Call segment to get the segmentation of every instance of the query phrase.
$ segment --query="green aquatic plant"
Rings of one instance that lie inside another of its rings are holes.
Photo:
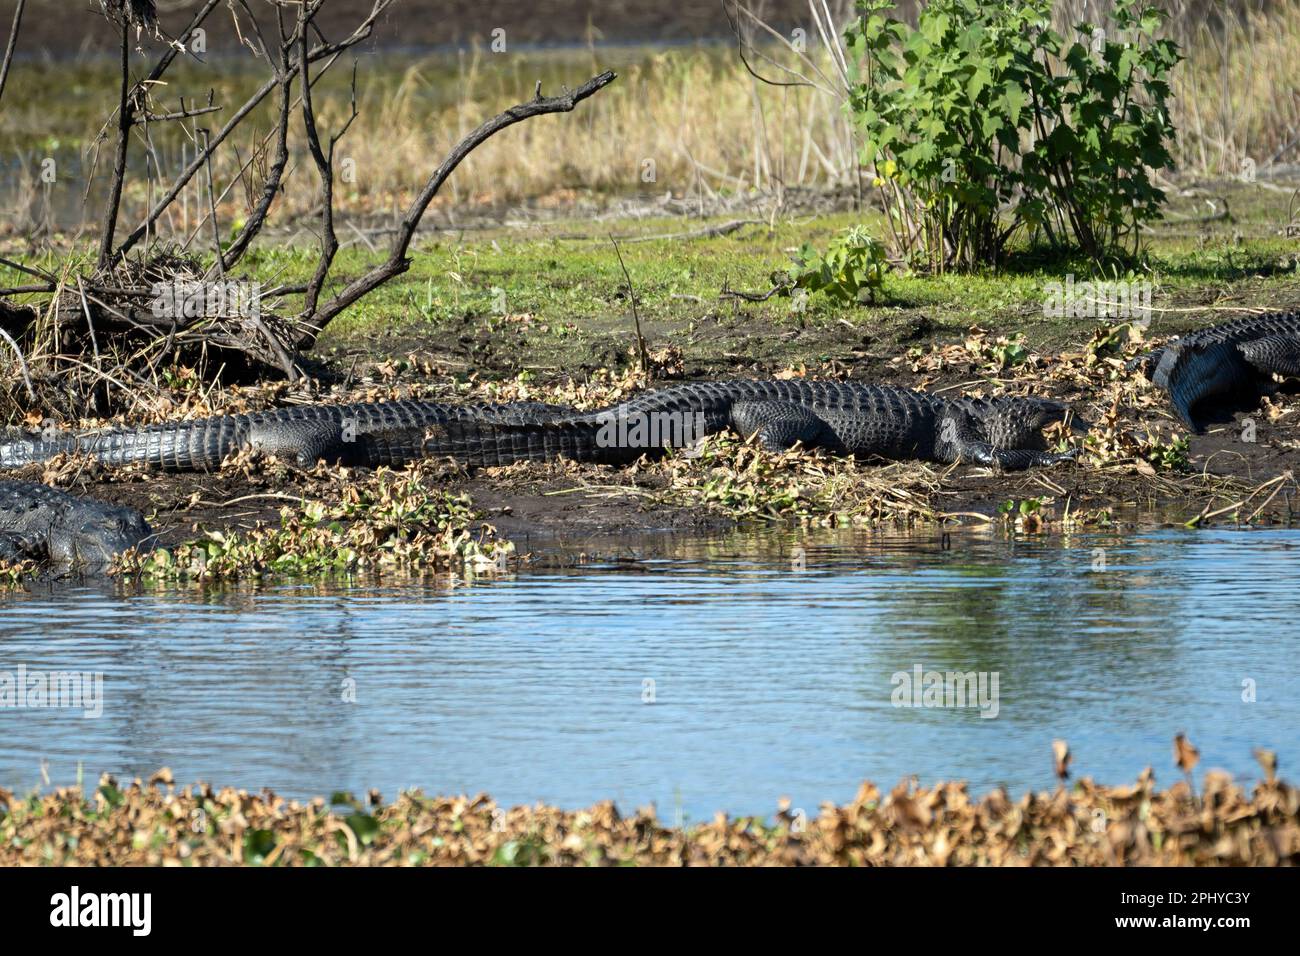
[[[269,576],[306,577],[349,572],[365,568],[418,570],[442,567],[468,567],[487,571],[505,568],[514,545],[497,539],[491,526],[476,523],[476,513],[468,496],[426,487],[418,470],[404,475],[380,468],[371,478],[343,486],[338,502],[306,501],[299,507],[281,509],[279,527],[261,527],[239,532],[209,530],[200,537],[169,548],[127,552],[117,560],[116,574],[152,581],[256,579]]]

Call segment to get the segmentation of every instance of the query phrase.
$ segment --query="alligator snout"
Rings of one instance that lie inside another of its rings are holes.
[[[73,566],[90,570],[100,570],[110,565],[115,555],[142,544],[154,536],[143,515],[133,509],[113,507],[82,524],[77,530],[52,530],[48,546],[51,561],[56,564]]]

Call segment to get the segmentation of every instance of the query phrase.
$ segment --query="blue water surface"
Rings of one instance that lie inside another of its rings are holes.
[[[103,715],[89,720],[76,709],[0,708],[0,784],[21,791],[110,772],[129,778],[169,766],[180,783],[201,780],[298,796],[420,787],[427,793],[489,793],[504,804],[547,802],[573,808],[612,798],[625,810],[653,803],[667,820],[700,820],[717,812],[770,814],[783,795],[812,815],[822,801],[845,801],[865,778],[890,787],[902,777],[967,780],[978,793],[1000,784],[1016,792],[1053,787],[1051,740],[1068,740],[1077,772],[1107,783],[1131,782],[1146,765],[1171,782],[1173,734],[1185,732],[1202,753],[1201,767],[1226,769],[1248,783],[1259,775],[1252,748],[1278,750],[1284,772],[1300,755],[1300,535],[1290,530],[1165,530],[1126,535],[1014,538],[992,532],[955,534],[947,551],[934,534],[776,533],[604,542],[595,563],[448,586],[451,578],[141,592],[116,584],[44,586],[0,597],[0,672],[72,670],[103,673]],[[926,671],[998,674],[996,706],[896,707],[900,677]]]

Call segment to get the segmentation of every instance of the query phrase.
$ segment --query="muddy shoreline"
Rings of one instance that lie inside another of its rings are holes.
[[[1121,530],[1162,525],[1248,523],[1257,525],[1290,524],[1300,503],[1291,476],[1300,466],[1300,402],[1285,393],[1257,412],[1242,412],[1187,441],[1185,464],[1158,472],[1140,459],[1100,465],[1087,460],[1003,475],[982,467],[839,462],[857,476],[879,477],[894,490],[924,502],[928,512],[906,510],[860,523],[887,529],[1008,523],[1023,531],[1049,532],[1085,524]],[[477,527],[491,526],[498,538],[512,541],[519,553],[580,551],[592,540],[661,533],[695,535],[723,532],[741,525],[785,527],[843,522],[835,513],[789,514],[774,523],[680,495],[672,476],[706,473],[718,465],[684,461],[671,473],[652,463],[621,467],[564,462],[526,463],[504,468],[467,468],[448,461],[420,471],[425,486],[472,499]],[[282,510],[299,511],[304,501],[337,501],[349,485],[375,477],[369,469],[306,471],[279,463],[274,468],[227,467],[212,473],[164,474],[142,468],[108,469],[89,462],[64,462],[54,470],[32,465],[12,477],[53,483],[76,493],[135,507],[149,516],[161,547],[171,547],[211,531],[240,532],[279,525]],[[913,373],[894,365],[862,379],[943,392],[971,384],[964,369]],[[1067,402],[1098,431],[1105,414],[1103,397],[1084,387],[1034,388]],[[1149,420],[1167,430],[1177,428],[1159,395],[1151,394],[1151,408],[1124,410],[1131,424]],[[439,394],[443,384],[434,377],[399,378],[386,395]],[[1038,518],[1027,522],[1008,502],[1036,501]],[[834,460],[817,452],[805,456],[815,469]],[[758,376],[758,371],[738,370],[728,378]],[[373,389],[347,396],[375,400]]]

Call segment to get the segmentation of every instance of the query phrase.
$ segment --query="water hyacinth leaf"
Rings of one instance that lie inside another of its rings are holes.
[[[116,807],[121,805],[124,799],[122,791],[111,780],[103,782],[98,788],[97,792],[110,807]]]
[[[277,842],[275,835],[270,829],[252,829],[245,832],[243,846],[245,862],[252,863],[260,863],[275,849]]]
[[[365,813],[357,812],[346,817],[345,822],[362,844],[368,846],[373,842],[380,829],[380,823],[372,816]]]

